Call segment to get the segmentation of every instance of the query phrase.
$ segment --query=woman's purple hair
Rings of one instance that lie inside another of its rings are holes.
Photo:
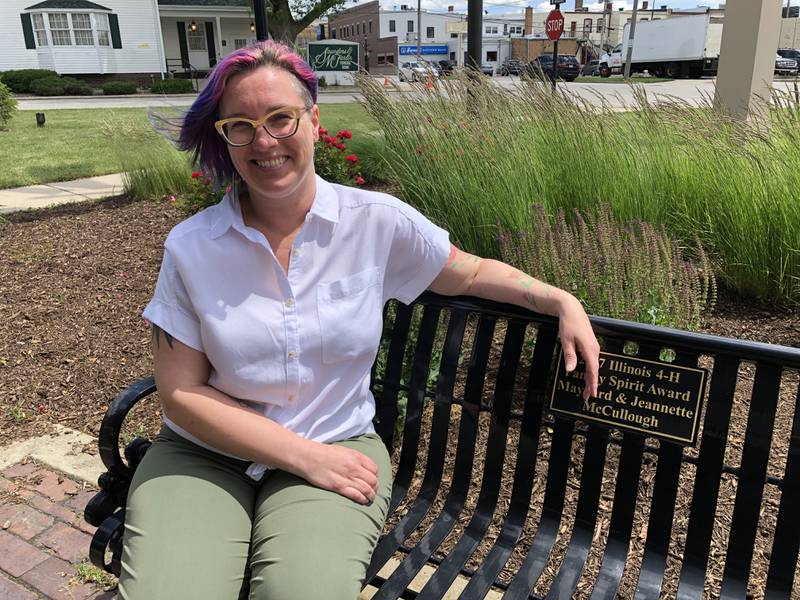
[[[192,152],[194,161],[205,172],[222,181],[231,181],[236,172],[229,155],[226,143],[214,128],[214,122],[219,118],[218,107],[228,80],[231,76],[265,66],[283,69],[295,78],[300,93],[311,105],[317,102],[317,78],[315,73],[301,57],[286,45],[271,41],[262,41],[236,51],[224,57],[212,70],[207,85],[184,115],[177,144],[181,150]]]

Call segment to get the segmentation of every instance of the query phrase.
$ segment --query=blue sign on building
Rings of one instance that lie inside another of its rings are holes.
[[[420,55],[448,55],[449,53],[448,45],[422,45],[420,48]],[[417,45],[399,45],[399,55],[417,55]]]

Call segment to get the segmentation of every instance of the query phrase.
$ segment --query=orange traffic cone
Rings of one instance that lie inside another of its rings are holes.
[[[427,77],[426,88],[428,89],[432,89],[433,87],[432,78],[429,74]]]
[[[390,84],[389,83],[388,76],[385,76],[384,79],[383,86],[385,87],[389,87]]]

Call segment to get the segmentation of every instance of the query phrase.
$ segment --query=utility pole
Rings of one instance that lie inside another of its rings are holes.
[[[483,4],[482,0],[468,0],[468,31],[467,35],[468,51],[468,64],[467,66],[479,71],[482,60],[482,22]]]
[[[627,47],[626,60],[624,71],[624,79],[629,79],[630,75],[633,47],[635,35],[635,30],[637,22],[638,0],[633,0],[633,8],[631,24],[629,31]]]
[[[418,0],[417,11],[417,43],[416,47],[417,61],[421,60],[421,0]]]
[[[256,27],[256,36],[258,41],[264,41],[269,39],[267,14],[266,9],[265,0],[252,0],[254,15],[254,19]]]

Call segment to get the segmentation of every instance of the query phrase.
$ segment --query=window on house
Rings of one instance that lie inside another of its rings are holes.
[[[585,20],[584,18],[583,29],[583,33],[586,37],[587,36],[592,33],[593,26],[592,28],[593,23],[591,18],[586,18]]]
[[[597,19],[596,31],[597,33],[601,33],[604,31],[605,21],[604,19],[600,18],[601,19]]]
[[[207,50],[206,43],[205,27],[200,23],[199,23],[196,31],[192,31],[190,27],[187,26],[187,31],[188,49],[191,51],[203,51]]]
[[[451,33],[450,36],[450,38],[458,38],[458,34],[456,33]]]
[[[488,34],[497,34],[498,32],[498,26],[487,25],[486,27],[485,25],[485,33]]]
[[[72,13],[71,16],[72,24],[75,40],[75,44],[79,46],[93,46],[94,44],[90,15],[87,13]]]
[[[48,45],[47,33],[45,27],[43,15],[39,13],[33,13],[32,18],[33,27],[36,38],[36,42],[39,47]]]
[[[370,20],[369,23],[369,33],[372,33],[372,20]]]
[[[109,19],[107,13],[95,13],[94,18],[96,27],[98,44],[101,46],[110,46],[109,25]]]
[[[70,46],[72,44],[68,21],[66,13],[49,13],[48,17],[52,41],[54,46]]]
[[[395,64],[395,59],[394,54],[387,54],[386,57],[386,63],[389,64]]]
[[[520,25],[516,25],[518,26],[511,26],[510,31],[512,35],[523,35],[524,31],[524,27]]]
[[[330,30],[330,35],[332,39],[336,39],[336,30],[337,29],[333,28],[331,29]]]
[[[379,66],[380,65],[385,65],[386,63],[386,55],[384,54],[378,54],[377,61]]]
[[[489,62],[496,62],[498,59],[498,52],[496,51],[487,51],[486,54],[486,61]]]
[[[407,24],[408,26],[407,30],[409,33],[413,33],[414,31],[414,21],[412,20],[408,20]]]
[[[396,32],[396,24],[395,20],[389,20],[389,32]]]
[[[236,38],[238,39],[234,39],[234,49],[237,50],[243,48],[247,46],[247,39],[246,39]]]
[[[365,34],[367,33],[366,22],[362,22],[361,25],[362,33]]]
[[[436,28],[432,27],[427,27],[426,30],[426,37],[429,38],[433,38],[435,37],[434,30]]]
[[[570,24],[570,36],[575,38],[577,26],[577,22],[573,20]]]

